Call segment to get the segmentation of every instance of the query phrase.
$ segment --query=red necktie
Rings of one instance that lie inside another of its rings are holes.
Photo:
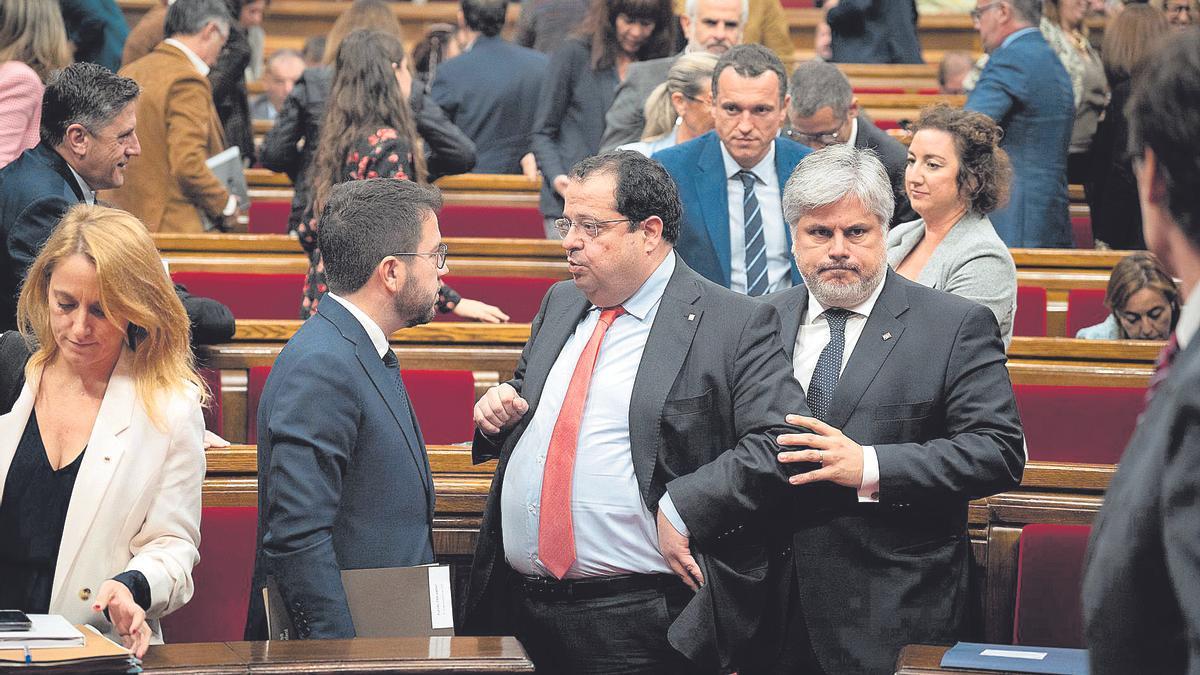
[[[1166,345],[1156,360],[1154,372],[1148,384],[1145,397],[1146,404],[1148,405],[1155,391],[1167,377],[1174,359],[1179,350],[1177,335],[1172,332]]]
[[[556,578],[561,580],[576,559],[571,506],[572,482],[580,424],[599,349],[608,328],[625,310],[619,306],[601,311],[599,320],[576,365],[550,439],[544,472],[540,503],[538,551],[543,564]]]

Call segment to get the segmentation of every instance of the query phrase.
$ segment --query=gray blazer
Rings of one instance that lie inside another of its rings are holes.
[[[934,252],[916,280],[923,285],[964,297],[987,306],[997,317],[1005,347],[1011,342],[1017,290],[1016,268],[1010,252],[995,231],[988,216],[968,212],[950,231]],[[887,239],[887,256],[889,265],[895,269],[925,236],[924,219],[900,224],[889,231]]]
[[[608,152],[623,144],[640,140],[645,124],[644,106],[649,96],[658,85],[666,81],[669,70],[674,64],[679,55],[632,63],[628,68],[626,77],[617,88],[613,102],[605,117],[605,128],[600,147],[601,152]]]

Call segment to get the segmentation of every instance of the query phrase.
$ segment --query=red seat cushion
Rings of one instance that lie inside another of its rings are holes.
[[[1080,216],[1071,218],[1073,241],[1075,248],[1080,249],[1090,250],[1094,248],[1094,241],[1090,216]]]
[[[1029,524],[1023,528],[1019,544],[1018,577],[1014,615],[1014,643],[1031,646],[1083,648],[1081,589],[1084,559],[1091,527],[1084,525]]]
[[[542,216],[536,207],[449,204],[444,206],[438,215],[440,230],[443,237],[480,237],[545,239],[545,232]]]
[[[288,221],[291,210],[291,202],[284,200],[256,200],[251,202],[248,213],[248,232],[254,234],[286,234],[288,230]]]
[[[208,386],[211,393],[210,403],[203,410],[205,422],[205,428],[221,437],[224,432],[221,411],[221,393],[220,371],[212,368],[200,368],[199,374]]]
[[[1019,286],[1017,292],[1017,305],[1014,320],[1014,335],[1026,337],[1042,337],[1046,336],[1047,318],[1047,294],[1045,288]]]
[[[1099,387],[1018,384],[1013,387],[1024,430],[1030,460],[1057,462],[1116,464],[1128,442],[1144,405],[1145,387]]]
[[[917,93],[920,95],[937,95],[941,94],[940,88],[934,87],[924,87],[918,89]]]
[[[162,620],[163,638],[169,643],[240,641],[243,636],[256,545],[257,507],[204,507],[202,511],[200,561],[193,570],[194,594],[189,603]]]
[[[900,87],[889,87],[867,86],[857,86],[853,88],[853,94],[902,94],[906,93],[904,88]]]
[[[192,294],[214,299],[226,305],[237,319],[261,319],[274,320],[299,318],[305,277],[304,273],[288,274],[256,274],[200,271],[180,271],[170,274],[175,282],[185,285]]]
[[[899,120],[883,119],[876,119],[872,121],[878,128],[885,131],[895,129],[900,129],[901,127]]]
[[[478,300],[498,307],[510,316],[510,320],[515,323],[530,323],[538,311],[541,301],[550,287],[560,279],[545,277],[507,277],[461,276],[451,274],[443,277],[443,282],[456,290],[462,297]],[[462,320],[452,314],[438,315],[438,320],[447,321]],[[453,258],[448,264],[453,268]]]
[[[471,440],[473,433],[473,408],[475,401],[474,376],[471,371],[459,370],[410,370],[404,369],[402,375],[426,444],[450,444]],[[260,399],[270,372],[270,366],[250,368],[247,385],[247,406],[248,438],[252,443],[257,441],[257,414]]]
[[[1068,292],[1068,299],[1066,319],[1066,336],[1073,338],[1080,329],[1100,323],[1108,317],[1109,311],[1104,304],[1106,291],[1102,289],[1073,289]]]

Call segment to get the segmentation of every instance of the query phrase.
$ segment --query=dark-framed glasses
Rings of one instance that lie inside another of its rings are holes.
[[[448,247],[445,243],[441,243],[434,252],[399,252],[388,254],[392,256],[434,256],[434,261],[437,269],[444,269],[448,252]]]
[[[974,22],[978,22],[987,10],[999,5],[1001,1],[993,2],[978,7],[970,11],[970,16]]]
[[[598,221],[588,220],[582,220],[577,222],[565,217],[554,220],[554,229],[564,238],[567,236],[573,226],[577,227],[590,238],[595,238],[606,228],[600,227],[603,225],[626,222],[635,222],[627,218]]]
[[[787,130],[787,135],[790,139],[809,146],[816,144],[823,146],[835,145],[841,141],[839,131],[825,132],[813,134],[808,134],[798,131],[795,128]]]

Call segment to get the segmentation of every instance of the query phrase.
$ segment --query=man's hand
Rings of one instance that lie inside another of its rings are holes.
[[[475,404],[474,413],[474,423],[484,434],[496,434],[515,425],[528,410],[528,402],[521,397],[511,385],[505,383],[489,389],[481,399]]]
[[[673,572],[694,591],[705,583],[699,565],[691,554],[688,538],[679,533],[660,509],[657,515],[657,526],[660,550]]]
[[[539,169],[535,157],[532,152],[524,154],[520,160],[520,164],[524,177],[530,180],[537,180],[539,176]]]
[[[863,447],[847,437],[839,430],[815,418],[789,414],[785,421],[789,424],[809,428],[811,433],[782,434],[777,440],[781,446],[797,446],[811,448],[800,451],[781,452],[777,456],[778,461],[784,463],[807,462],[820,464],[822,468],[790,477],[789,482],[794,485],[801,485],[823,481],[828,481],[858,490],[861,486],[863,475]]]
[[[125,647],[131,650],[137,658],[143,657],[149,644],[151,629],[145,621],[145,612],[134,600],[130,591],[124,584],[111,579],[105,581],[100,588],[92,611],[101,612],[107,609],[110,620],[120,636]]]
[[[501,323],[508,322],[510,317],[497,307],[472,299],[462,298],[453,306],[452,313],[461,318],[488,323]]]

